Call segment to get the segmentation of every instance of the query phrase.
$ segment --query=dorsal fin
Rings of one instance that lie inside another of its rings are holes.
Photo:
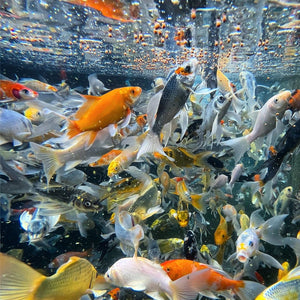
[[[83,104],[78,110],[75,114],[74,117],[77,119],[81,119],[95,102],[100,100],[101,99],[101,95],[99,98],[99,96],[85,95],[80,95],[85,98],[86,101]]]

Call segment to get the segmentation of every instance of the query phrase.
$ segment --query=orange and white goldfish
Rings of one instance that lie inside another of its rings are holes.
[[[218,226],[214,234],[215,244],[219,246],[223,245],[227,241],[231,238],[228,233],[227,223],[225,219],[222,215],[220,211],[220,209],[218,209],[218,212],[220,217],[220,221]]]
[[[247,282],[240,280],[234,280],[230,278],[230,276],[220,269],[217,269],[209,265],[190,260],[184,259],[176,259],[163,262],[161,265],[170,278],[170,279],[174,281],[186,275],[192,275],[193,272],[200,271],[199,274],[201,274],[201,280],[198,282],[197,287],[200,294],[215,297],[211,294],[214,292],[218,293],[223,292],[229,290],[233,290],[235,294],[239,294],[239,293],[245,286]],[[264,287],[253,282],[253,285],[257,287],[261,290]],[[252,283],[249,284],[252,285]]]
[[[76,120],[69,120],[69,124],[67,134],[71,138],[85,131],[90,131],[91,134],[89,144],[91,145],[95,139],[98,131],[112,124],[116,124],[127,116],[130,116],[130,108],[135,102],[141,94],[142,90],[140,87],[124,87],[115,89],[101,96],[95,96],[87,95],[83,96],[86,100],[86,101],[73,116]]]
[[[266,136],[269,133],[276,127],[276,120],[282,118],[285,111],[288,107],[288,104],[291,97],[291,91],[284,91],[270,98],[263,106],[259,111],[252,131],[248,134],[244,136],[233,139],[227,141],[221,142],[221,145],[226,146],[233,148],[234,152],[234,157],[236,161],[239,161],[246,151],[250,148],[250,144],[258,138]]]
[[[47,300],[51,299],[60,300],[71,300],[78,299],[82,296],[88,293],[91,288],[93,288],[97,276],[97,272],[91,263],[85,259],[77,257],[71,257],[68,262],[64,264],[58,269],[54,275],[47,277],[34,270],[34,269],[22,262],[10,256],[0,253],[0,260],[1,264],[0,275],[0,296],[1,300],[21,299],[26,300]]]
[[[0,102],[22,101],[32,100],[38,97],[38,93],[36,91],[32,90],[24,85],[13,81],[11,80],[0,80]]]

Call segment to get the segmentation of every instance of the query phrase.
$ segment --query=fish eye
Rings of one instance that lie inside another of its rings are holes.
[[[131,93],[134,94],[135,94],[135,92],[132,88]]]
[[[253,247],[253,242],[251,241],[249,241],[249,246],[252,247]]]
[[[91,207],[92,204],[91,201],[88,200],[84,202],[84,206],[89,207]]]
[[[277,103],[278,102],[278,98],[274,99],[274,102]]]
[[[191,71],[191,66],[188,65],[187,67],[186,65],[185,72],[190,73]]]
[[[26,95],[30,94],[30,91],[26,89],[23,89],[22,92]]]
[[[169,272],[170,272],[170,268],[166,268],[166,271]]]

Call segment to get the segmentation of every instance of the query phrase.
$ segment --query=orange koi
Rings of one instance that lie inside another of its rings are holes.
[[[202,270],[205,271],[201,277],[202,285],[204,290],[217,291],[221,291],[231,289],[237,290],[245,286],[245,283],[241,280],[234,280],[227,277],[219,272],[208,265],[200,263],[195,261],[184,259],[174,259],[161,263],[161,266],[168,275],[170,279],[174,281],[180,278],[193,272]]]
[[[37,92],[32,90],[24,85],[10,80],[0,80],[0,101],[3,102],[18,101],[23,101],[35,99],[38,95],[38,93]]]
[[[138,11],[139,9],[137,5],[130,5],[128,11],[125,10],[128,6],[123,3],[123,1],[117,0],[100,0],[102,1],[96,0],[60,0],[62,1],[74,4],[92,8],[101,12],[103,16],[112,19],[122,22],[134,22],[134,21],[138,16]]]
[[[96,136],[98,131],[112,124],[116,124],[130,114],[130,108],[135,102],[141,94],[142,90],[140,87],[121,87],[113,90],[99,97],[99,96],[84,95],[83,97],[87,100],[74,115],[75,120],[69,120],[68,135],[71,138],[85,131],[90,131],[92,132],[89,144],[92,144]]]
[[[290,108],[294,111],[299,111],[300,109],[300,89],[296,89],[291,93],[291,97],[289,101],[289,108]]]
[[[111,300],[117,300],[119,299],[120,291],[120,287],[119,289],[118,287],[108,292],[107,295],[109,295]]]

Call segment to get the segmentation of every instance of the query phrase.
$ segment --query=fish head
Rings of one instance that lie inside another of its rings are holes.
[[[130,87],[125,87],[127,96],[126,103],[126,104],[130,106],[134,104],[137,100],[141,94],[143,89],[137,86],[132,86]]]
[[[122,171],[123,171],[123,170],[122,166],[120,162],[116,160],[113,160],[109,165],[108,167],[107,176],[111,178],[112,177],[118,174]]]
[[[291,186],[289,186],[284,189],[284,193],[286,197],[291,197],[293,193],[293,187]]]
[[[277,115],[279,114],[283,114],[284,112],[287,108],[289,104],[289,101],[291,97],[291,92],[289,91],[284,91],[274,96],[268,100],[268,106],[271,112],[272,113]]]
[[[175,71],[180,82],[184,85],[191,87],[193,84],[195,80],[195,78],[198,73],[199,68],[200,66],[198,61],[195,57],[184,64],[176,70]]]
[[[114,264],[114,265],[110,267],[104,275],[104,277],[105,281],[111,284],[117,285],[118,286],[122,286],[123,281],[121,275],[120,271],[118,271],[118,267],[117,269],[116,264]]]
[[[230,237],[229,238],[227,230],[223,229],[217,229],[214,234],[215,244],[218,245],[223,245]]]
[[[18,89],[13,89],[12,92],[14,96],[18,99],[23,100],[30,100],[34,99],[38,97],[38,93],[37,92],[25,87],[24,88]]]
[[[46,236],[49,231],[49,224],[43,219],[38,219],[36,220],[32,220],[28,225],[27,232],[29,241],[32,242],[38,241],[42,239],[45,235]]]
[[[98,198],[91,195],[91,194],[84,192],[79,194],[77,194],[71,196],[73,205],[80,211],[84,211],[85,212],[89,211],[90,212],[94,212],[102,210],[103,207],[100,203],[100,202]]]
[[[259,245],[259,239],[257,235],[253,229],[251,228],[250,228],[241,233],[236,242],[237,254],[237,258],[240,262],[245,263],[249,260],[248,259],[255,255],[255,253],[258,249]]]

